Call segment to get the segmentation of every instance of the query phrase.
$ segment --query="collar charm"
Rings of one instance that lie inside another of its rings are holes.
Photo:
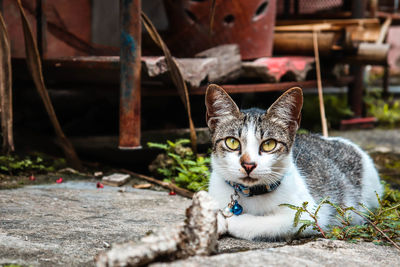
[[[235,190],[234,194],[231,195],[231,202],[226,206],[222,212],[223,216],[227,218],[230,217],[232,217],[234,215],[238,215],[242,214],[243,210],[243,208],[238,202],[238,200],[240,197],[236,190]]]

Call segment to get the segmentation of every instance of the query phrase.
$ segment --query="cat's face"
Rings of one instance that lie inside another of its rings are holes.
[[[302,105],[302,90],[298,88],[293,88],[284,93],[266,112],[258,109],[239,111],[238,107],[222,88],[216,85],[210,85],[206,91],[207,123],[211,132],[213,145],[212,162],[213,172],[217,172],[224,179],[250,186],[257,184],[271,184],[281,179],[290,160],[291,149],[300,121],[300,113]]]

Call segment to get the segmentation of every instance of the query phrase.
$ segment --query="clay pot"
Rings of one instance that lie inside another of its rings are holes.
[[[164,0],[166,10],[169,21],[170,31],[167,36],[166,41],[174,56],[183,57],[191,57],[199,52],[218,45],[224,44],[237,43],[240,47],[242,59],[251,59],[268,56],[271,56],[272,50],[276,8],[276,0],[216,0],[216,8],[213,28],[210,33],[209,21],[211,4],[212,0]]]

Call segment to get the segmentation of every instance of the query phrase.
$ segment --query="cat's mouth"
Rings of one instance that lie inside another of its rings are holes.
[[[253,184],[258,182],[258,179],[249,177],[248,175],[247,177],[239,178],[240,180],[247,184]]]

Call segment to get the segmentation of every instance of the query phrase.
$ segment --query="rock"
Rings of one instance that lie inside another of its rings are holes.
[[[197,54],[196,55],[197,58],[213,58],[217,59],[217,64],[208,75],[208,81],[211,83],[225,83],[229,81],[233,80],[239,77],[241,70],[242,65],[240,52],[238,44],[228,44],[226,45],[222,45],[208,49]]]
[[[107,185],[116,186],[120,186],[124,184],[129,180],[130,176],[129,174],[125,174],[115,173],[113,174],[108,176],[104,176],[102,179],[103,183]]]
[[[216,68],[218,59],[214,58],[175,58],[176,61],[184,79],[184,80],[192,86],[196,87],[200,86],[201,82],[206,80],[209,74]],[[158,77],[162,79],[171,79],[167,76],[168,68],[164,57],[142,57],[142,70],[147,76],[151,78]]]
[[[198,87],[202,84],[207,83],[222,83],[236,79],[239,75],[241,71],[241,58],[238,45],[234,44],[222,45],[204,51],[197,54],[195,58],[175,58],[179,68],[185,81],[194,87]],[[144,80],[157,77],[164,81],[171,79],[167,76],[168,68],[164,57],[142,57],[142,70],[144,74]]]

